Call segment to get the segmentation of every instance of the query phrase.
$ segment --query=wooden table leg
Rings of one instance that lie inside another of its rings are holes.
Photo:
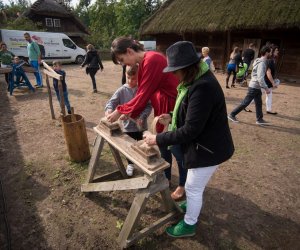
[[[91,183],[93,180],[95,173],[96,167],[98,163],[101,153],[102,152],[105,140],[102,137],[98,135],[96,139],[92,154],[89,164],[88,169],[87,179],[86,183]]]
[[[144,209],[147,201],[149,197],[149,194],[145,192],[138,191],[130,209],[118,238],[118,241],[121,247],[123,248],[127,247],[127,239],[132,235],[137,224],[138,223]]]
[[[120,155],[119,151],[117,151],[110,143],[109,146],[114,157],[118,167],[121,173],[124,178],[128,178],[127,174],[125,170],[125,168]]]

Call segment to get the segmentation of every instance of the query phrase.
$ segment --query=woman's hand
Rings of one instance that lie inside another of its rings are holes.
[[[147,144],[147,145],[151,146],[153,145],[157,145],[156,140],[156,135],[154,135],[149,132],[145,131],[143,135],[144,140]]]
[[[115,111],[111,113],[107,116],[107,120],[112,123],[113,122],[117,121],[121,115],[121,113],[119,113],[116,109]]]
[[[172,119],[171,115],[169,114],[161,114],[158,119],[158,122],[161,124],[165,125],[170,123]]]

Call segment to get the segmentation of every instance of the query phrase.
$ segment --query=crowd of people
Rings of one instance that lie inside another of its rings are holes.
[[[165,55],[154,51],[145,51],[142,45],[137,41],[129,37],[118,37],[112,42],[111,49],[112,60],[115,64],[122,65],[126,78],[122,77],[122,86],[116,90],[105,106],[105,115],[110,123],[119,119],[123,121],[124,132],[136,140],[144,140],[149,146],[157,145],[163,158],[171,165],[165,171],[165,175],[171,184],[172,155],[175,157],[179,171],[179,185],[171,195],[174,200],[179,200],[186,196],[186,202],[179,204],[185,213],[184,219],[175,225],[167,228],[166,233],[173,237],[180,237],[193,236],[196,231],[196,225],[201,210],[204,189],[213,174],[221,164],[230,158],[234,152],[234,146],[228,123],[228,119],[233,122],[238,123],[237,115],[243,110],[254,100],[256,108],[256,122],[259,126],[269,124],[263,119],[262,104],[262,93],[266,92],[266,113],[274,115],[278,113],[272,111],[272,90],[278,86],[279,80],[275,78],[276,74],[275,60],[278,56],[279,48],[274,45],[266,45],[261,48],[259,58],[254,59],[254,44],[249,44],[249,48],[242,52],[239,47],[234,47],[227,66],[226,88],[236,88],[236,79],[239,68],[243,68],[242,80],[246,80],[250,66],[253,60],[253,67],[247,93],[243,101],[227,115],[224,93],[214,74],[215,68],[213,60],[209,57],[209,47],[203,47],[199,56],[193,43],[186,41],[179,41],[169,47]],[[94,93],[98,92],[95,77],[98,70],[104,68],[98,53],[90,43],[87,47],[87,54],[81,67],[87,66],[86,73],[90,75]],[[43,87],[39,66],[41,61],[41,54],[39,48],[35,42],[31,40],[30,34],[25,33],[24,37],[28,43],[27,47],[30,65],[35,69],[36,87]],[[63,76],[62,85],[65,104],[69,113],[71,113],[71,107],[69,102],[67,85],[65,80],[66,74],[60,61],[53,61],[53,68],[56,73]],[[2,67],[8,67],[15,55],[8,51],[5,43],[1,43],[0,58]],[[147,119],[152,110],[158,119],[155,130],[151,133],[147,132]],[[129,159],[126,171],[129,177],[134,174],[134,165]],[[58,86],[58,81],[54,79],[53,84],[58,101],[60,101]],[[230,87],[228,81],[233,74]]]

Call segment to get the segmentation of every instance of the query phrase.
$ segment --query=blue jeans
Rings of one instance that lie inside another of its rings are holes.
[[[172,160],[172,156],[171,152],[168,148],[167,146],[165,147],[159,147],[160,153],[161,153],[161,157],[170,164],[170,167],[164,170],[165,175],[168,180],[170,181],[171,179],[171,174]]]
[[[30,60],[30,64],[36,71],[35,70],[34,74],[36,78],[36,82],[38,86],[43,86],[42,80],[42,76],[39,69],[39,65],[38,61],[34,60]]]
[[[239,106],[238,106],[231,112],[231,116],[235,117],[235,116],[247,107],[251,102],[254,99],[256,110],[256,117],[257,121],[263,118],[262,105],[262,93],[261,89],[258,89],[249,87],[248,90],[246,97],[244,99]]]
[[[184,168],[184,156],[180,145],[176,144],[178,145],[175,145],[171,146],[171,152],[174,156],[176,160],[178,166],[179,174],[179,186],[180,186],[184,187],[185,185],[186,180],[187,176],[187,170],[188,169]]]
[[[181,150],[180,145],[173,145],[171,148],[171,150],[168,149],[168,147],[159,147],[159,148],[162,158],[166,160],[170,165],[170,167],[164,170],[165,175],[168,180],[171,180],[172,159],[172,152],[176,160],[179,170],[179,186],[184,186],[185,184],[187,174],[187,170],[184,167],[184,161],[183,154]]]
[[[71,108],[68,97],[68,92],[67,90],[63,92],[64,100],[65,105],[69,113],[70,111],[71,113]],[[60,98],[59,91],[55,89],[56,95],[59,102],[60,104]]]

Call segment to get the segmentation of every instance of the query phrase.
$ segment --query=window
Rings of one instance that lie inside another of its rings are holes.
[[[62,39],[63,41],[64,46],[72,49],[76,49],[76,46],[71,40],[67,39]]]
[[[52,18],[45,18],[46,26],[49,27],[53,27],[53,22]]]
[[[55,27],[61,27],[60,20],[61,19],[53,19],[54,28]]]

